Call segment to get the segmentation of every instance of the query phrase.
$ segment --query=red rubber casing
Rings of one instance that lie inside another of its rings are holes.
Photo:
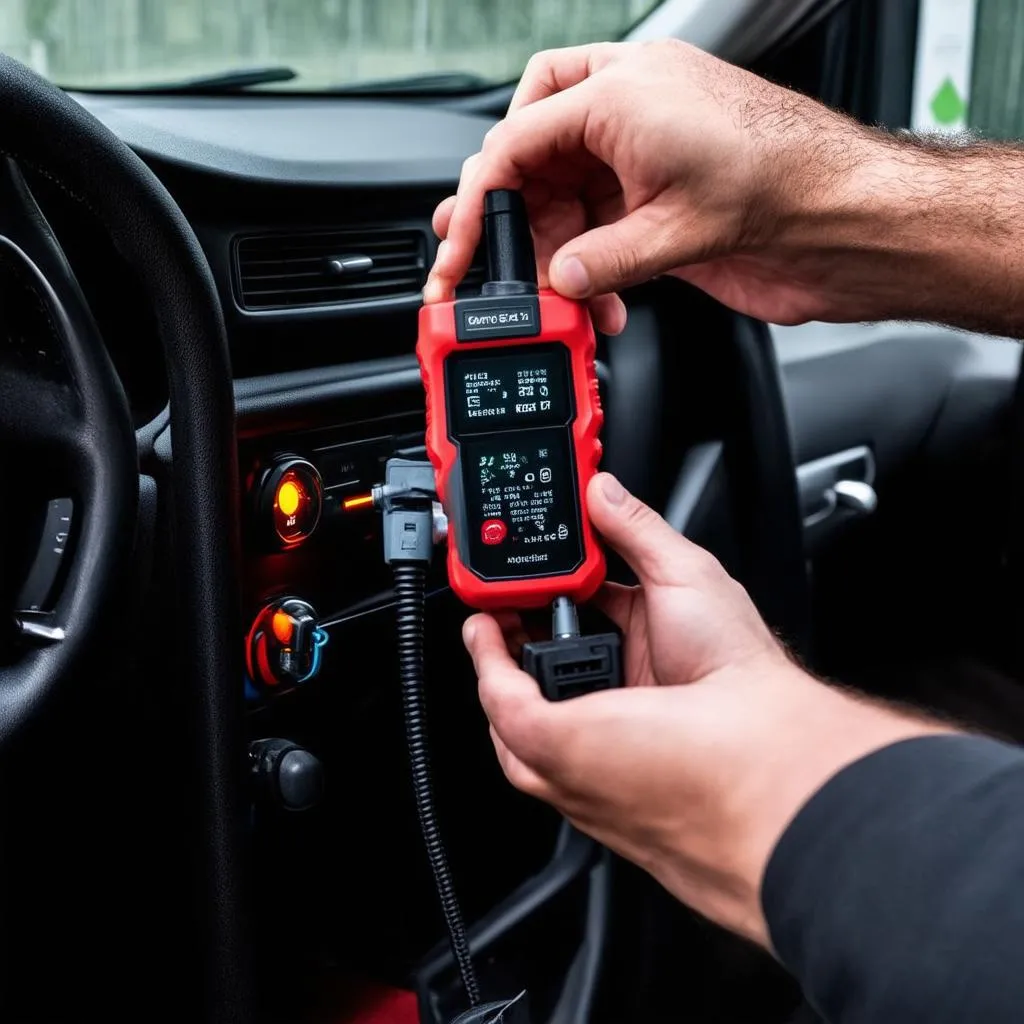
[[[601,455],[600,431],[603,421],[595,364],[596,340],[588,309],[547,289],[539,291],[540,331],[536,336],[485,341],[458,341],[456,336],[455,301],[426,305],[420,309],[417,354],[426,391],[426,447],[436,475],[437,492],[449,518],[448,571],[451,588],[464,603],[479,610],[541,607],[564,595],[578,602],[588,601],[606,577],[605,558],[589,520],[585,491],[598,466]],[[452,474],[458,472],[458,449],[449,437],[445,382],[445,360],[451,353],[484,350],[560,342],[569,349],[576,415],[572,427],[583,542],[583,561],[573,573],[547,577],[490,581],[479,578],[460,558],[458,530],[465,519],[448,506]]]

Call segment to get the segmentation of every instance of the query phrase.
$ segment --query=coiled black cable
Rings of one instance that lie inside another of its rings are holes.
[[[405,563],[393,566],[397,604],[397,632],[400,678],[407,741],[417,814],[449,936],[451,947],[470,1005],[475,1007],[480,1001],[479,987],[471,957],[465,927],[436,817],[427,741],[423,643],[426,570],[422,565]]]

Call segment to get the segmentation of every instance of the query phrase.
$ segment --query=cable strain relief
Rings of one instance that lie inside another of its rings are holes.
[[[559,596],[554,600],[552,610],[552,635],[554,639],[571,639],[579,636],[579,626],[577,610],[573,601],[568,596]]]

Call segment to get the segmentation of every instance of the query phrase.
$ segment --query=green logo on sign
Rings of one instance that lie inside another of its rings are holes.
[[[931,111],[937,123],[944,126],[956,125],[964,120],[967,110],[966,102],[961,96],[952,79],[947,77],[938,90],[932,100],[930,106]]]

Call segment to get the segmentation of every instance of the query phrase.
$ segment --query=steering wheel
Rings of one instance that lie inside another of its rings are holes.
[[[187,724],[198,746],[203,792],[195,797],[207,816],[204,874],[209,890],[200,896],[211,912],[204,931],[211,951],[219,1019],[238,1019],[244,992],[234,990],[240,946],[234,922],[239,871],[234,863],[238,749],[231,739],[242,675],[237,593],[239,540],[233,393],[223,316],[207,260],[184,216],[154,174],[133,152],[68,96],[12,59],[0,55],[0,267],[45,327],[27,344],[4,324],[5,310],[0,306],[0,446],[8,481],[25,479],[12,467],[44,466],[49,498],[68,495],[74,502],[73,529],[60,591],[49,610],[0,624],[16,634],[0,662],[0,746],[56,692],[87,652],[131,554],[138,500],[137,447],[124,392],[66,258],[26,185],[21,170],[43,177],[89,211],[136,274],[155,314],[168,377],[174,455],[172,520],[179,601],[176,629],[181,678],[191,691],[194,720]],[[8,534],[14,527],[12,494],[25,503],[23,489],[0,485],[0,509],[7,504]],[[0,565],[0,592],[9,584]]]

